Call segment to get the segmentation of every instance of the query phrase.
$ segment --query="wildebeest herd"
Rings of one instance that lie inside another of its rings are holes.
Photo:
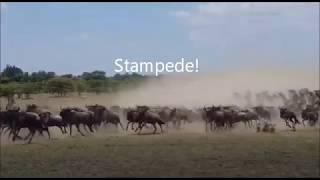
[[[81,127],[88,133],[93,133],[102,127],[112,124],[126,131],[130,129],[140,134],[144,127],[153,128],[153,133],[156,133],[159,127],[162,134],[164,132],[163,128],[171,128],[180,129],[183,124],[190,123],[200,119],[204,123],[206,132],[225,130],[229,130],[235,127],[235,125],[241,123],[248,128],[257,127],[264,123],[275,127],[271,124],[272,119],[279,118],[283,120],[285,125],[295,131],[297,125],[301,124],[305,125],[306,120],[310,126],[315,126],[319,119],[320,105],[320,90],[311,91],[307,89],[302,89],[298,93],[290,89],[288,98],[282,93],[278,94],[284,104],[280,107],[276,106],[267,106],[263,105],[242,107],[235,105],[221,106],[223,105],[215,105],[191,109],[185,108],[164,106],[152,107],[144,105],[140,105],[135,107],[124,108],[117,106],[113,106],[109,108],[99,104],[90,105],[86,105],[85,108],[73,107],[68,107],[60,108],[60,112],[56,114],[42,109],[35,104],[31,104],[27,105],[26,110],[22,111],[20,107],[16,106],[7,107],[5,111],[0,111],[1,134],[8,133],[8,137],[14,141],[17,139],[24,139],[30,144],[36,132],[43,136],[45,131],[50,140],[50,127],[56,127],[60,129],[63,134],[69,133],[72,137],[72,127],[75,126],[78,132],[83,136],[86,135],[81,131]],[[22,138],[19,133],[22,129],[26,129],[30,132],[26,137]],[[127,120],[126,127],[122,124],[121,119]],[[299,121],[300,117],[303,120]]]

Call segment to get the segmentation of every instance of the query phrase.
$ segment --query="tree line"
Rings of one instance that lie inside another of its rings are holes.
[[[76,92],[80,95],[84,92],[93,92],[97,94],[104,92],[114,92],[120,90],[124,88],[130,88],[138,86],[141,82],[148,78],[152,78],[149,76],[141,75],[136,73],[128,74],[117,74],[108,77],[104,71],[96,70],[92,72],[84,72],[80,75],[74,75],[70,74],[58,75],[54,72],[41,71],[29,73],[30,72],[25,72],[20,68],[16,66],[12,65],[7,65],[4,69],[0,74],[0,97],[8,97],[8,102],[10,97],[16,95],[20,98],[24,98],[29,99],[31,94],[43,93],[47,93],[54,94],[58,96],[65,96],[69,93]]]

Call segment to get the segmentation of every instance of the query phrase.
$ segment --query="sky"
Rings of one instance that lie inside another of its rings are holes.
[[[18,66],[25,71],[32,72],[42,70],[55,72],[59,74],[71,73],[76,74],[98,70],[106,71],[107,75],[113,75],[115,67],[114,60],[120,58],[136,61],[176,61],[183,57],[190,60],[199,59],[199,72],[209,72],[241,68],[270,67],[286,67],[312,69],[319,65],[319,3],[22,3],[1,3],[1,70],[7,64]]]

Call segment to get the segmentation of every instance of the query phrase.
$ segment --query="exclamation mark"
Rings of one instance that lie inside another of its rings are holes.
[[[198,58],[196,58],[196,72],[200,71],[199,70],[198,62]]]

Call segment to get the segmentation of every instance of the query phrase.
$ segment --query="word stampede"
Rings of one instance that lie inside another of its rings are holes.
[[[197,57],[195,60],[195,62],[191,61],[187,62],[186,63],[184,58],[181,58],[181,60],[176,62],[166,62],[166,63],[158,61],[154,62],[143,62],[145,61],[140,62],[130,61],[126,59],[124,60],[121,58],[119,58],[114,61],[114,63],[116,66],[115,72],[120,73],[124,71],[127,73],[153,73],[157,76],[161,73],[166,72],[170,73],[175,72],[179,73],[184,72],[189,72],[187,73],[195,72],[199,72],[199,62]]]

